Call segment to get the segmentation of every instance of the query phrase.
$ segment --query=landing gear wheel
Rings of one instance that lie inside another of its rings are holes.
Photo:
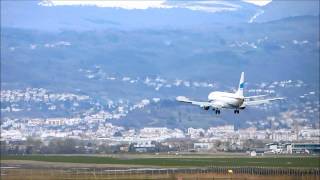
[[[239,114],[239,110],[234,110],[234,114]]]
[[[220,114],[220,110],[216,109],[218,110],[215,110],[216,115],[217,114]]]

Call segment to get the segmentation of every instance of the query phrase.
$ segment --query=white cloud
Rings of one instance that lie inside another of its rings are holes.
[[[165,1],[161,0],[149,1],[112,1],[101,1],[75,0],[47,0],[39,3],[39,5],[46,6],[66,6],[71,5],[90,6],[105,7],[114,8],[133,9],[139,9],[158,8],[163,8],[167,7],[164,4]]]
[[[49,48],[53,48],[59,46],[69,46],[72,44],[70,42],[64,41],[60,41],[58,42],[49,44],[51,43],[48,43],[44,44],[44,47]]]
[[[300,41],[296,40],[293,40],[292,43],[296,45],[301,45],[309,43],[309,41],[307,40]]]
[[[264,11],[263,10],[259,10],[257,13],[252,16],[248,22],[249,23],[253,23],[256,18],[264,13]]]
[[[37,45],[35,44],[30,44],[30,49],[32,49],[32,50],[37,48]]]
[[[152,100],[156,103],[160,101],[160,98],[152,98]]]
[[[264,6],[270,3],[272,0],[242,0],[245,2],[254,4],[258,6]]]
[[[253,42],[240,42],[236,41],[235,43],[230,45],[230,47],[237,47],[235,46],[240,47],[250,47],[255,49],[258,48],[256,44]]]
[[[136,9],[142,10],[152,8],[163,8],[167,9],[172,8],[184,8],[192,10],[199,11],[212,12],[210,13],[221,11],[232,11],[236,10],[240,8],[240,6],[229,2],[225,2],[220,0],[216,1],[178,1],[156,0],[149,1],[137,0],[122,0],[118,1],[112,0],[101,1],[91,0],[93,1],[85,0],[44,0],[37,4],[44,6],[69,6],[73,5],[84,6],[94,6],[108,8],[119,8],[131,10]]]

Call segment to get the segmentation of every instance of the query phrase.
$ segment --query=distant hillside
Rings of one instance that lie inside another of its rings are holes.
[[[319,9],[320,5],[318,0],[309,0],[305,1],[293,0],[285,0],[287,1],[279,0],[272,0],[272,2],[261,8],[263,11],[263,13],[257,17],[255,21],[258,22],[266,22],[276,20],[278,20],[289,17],[304,16],[309,15],[318,16],[320,12],[319,13]]]
[[[98,65],[100,70],[110,75],[131,76],[142,78],[149,76],[160,76],[172,79],[180,78],[192,80],[200,80],[210,82],[223,82],[227,85],[232,85],[236,82],[241,71],[245,71],[251,82],[291,79],[300,79],[307,82],[318,82],[319,76],[318,65],[319,67],[318,17],[304,16],[266,23],[234,26],[218,26],[204,30],[172,30],[168,29],[158,30],[124,31],[113,30],[78,32],[66,31],[59,33],[45,33],[37,31],[7,28],[2,28],[2,64],[3,71],[2,82],[8,85],[20,84],[18,85],[56,88],[60,87],[73,89],[80,88],[106,89],[106,84],[85,78],[83,74],[79,69],[91,69]]]

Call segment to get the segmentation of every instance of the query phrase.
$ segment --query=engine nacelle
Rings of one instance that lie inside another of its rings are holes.
[[[208,106],[201,107],[205,110],[209,110],[210,107],[209,106]]]

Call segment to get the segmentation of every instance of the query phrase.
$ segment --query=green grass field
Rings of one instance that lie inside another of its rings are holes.
[[[146,158],[124,159],[115,158],[109,157],[87,156],[72,156],[44,155],[20,155],[16,156],[12,155],[13,156],[2,156],[0,160],[30,160],[37,161],[54,162],[77,163],[105,164],[112,164],[135,165],[151,165],[155,166],[178,167],[218,166],[248,166],[271,167],[320,167],[320,157],[229,157],[207,158],[196,157],[194,158],[188,158],[184,157],[178,158]]]

